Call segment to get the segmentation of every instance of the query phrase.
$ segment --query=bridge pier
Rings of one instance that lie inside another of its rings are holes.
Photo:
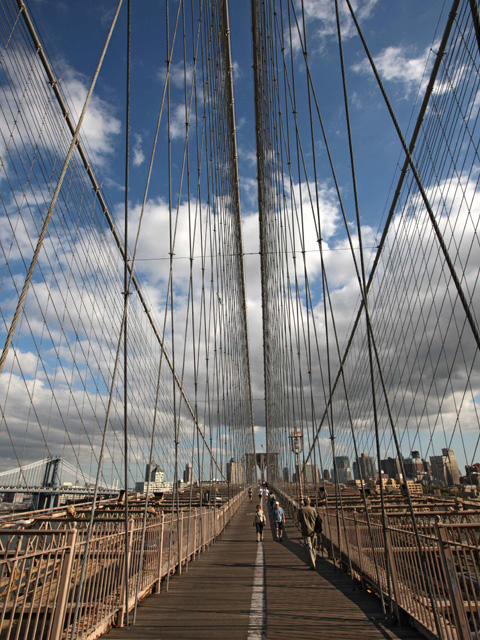
[[[59,500],[59,495],[48,492],[39,492],[32,495],[33,510],[39,510],[52,509],[58,506]]]

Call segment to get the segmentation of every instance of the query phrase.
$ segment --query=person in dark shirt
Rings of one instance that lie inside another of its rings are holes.
[[[272,492],[269,497],[269,498],[270,511],[273,515],[275,507],[276,499],[275,495]]]

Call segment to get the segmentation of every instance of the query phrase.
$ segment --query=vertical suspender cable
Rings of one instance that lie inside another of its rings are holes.
[[[252,39],[253,55],[254,90],[256,133],[257,165],[257,178],[259,221],[260,247],[261,282],[262,316],[263,350],[265,418],[266,430],[268,434],[270,416],[269,411],[269,388],[268,347],[269,343],[267,339],[268,311],[268,291],[266,273],[266,264],[268,259],[266,239],[264,232],[264,222],[265,214],[263,164],[261,160],[261,154],[263,147],[263,125],[261,104],[263,99],[260,76],[260,54],[259,31],[257,8],[259,0],[251,0]]]
[[[167,154],[168,176],[168,201],[169,223],[169,239],[170,249],[169,253],[170,273],[169,281],[170,295],[173,295],[173,281],[172,283],[173,260],[172,200],[171,169],[171,141],[170,120],[171,116],[170,107],[170,75],[166,78],[167,100]],[[174,423],[173,427],[174,433],[174,475],[172,499],[169,538],[169,564],[167,576],[167,591],[169,587],[170,566],[172,550],[175,503],[177,493],[178,453],[177,433],[176,398],[176,391],[173,387],[173,419]],[[169,17],[169,0],[166,0],[165,8],[166,14],[166,34],[167,68],[170,68],[172,61],[172,52],[170,52]],[[171,338],[173,347],[174,342],[173,327],[173,304],[170,299],[171,320],[172,324],[172,334]],[[173,366],[175,366],[174,353],[172,353],[172,360]]]
[[[366,276],[358,195],[352,137],[349,107],[343,51],[343,46],[339,13],[338,8],[338,0],[335,0],[335,7],[338,39],[344,98],[345,114],[347,126],[351,169],[354,196],[360,259],[362,297],[367,317],[369,311],[368,304],[368,295],[366,289]],[[367,340],[371,390],[372,396],[372,405],[374,417],[375,436],[377,455],[377,463],[379,474],[380,493],[382,518],[382,526],[386,559],[386,567],[387,589],[391,610],[392,606],[390,574],[390,565],[391,559],[388,550],[387,539],[384,490],[381,471],[381,454],[376,394],[375,389],[372,350],[372,338],[367,327]],[[383,612],[385,614],[385,604],[381,590],[381,600]]]
[[[125,194],[124,217],[124,244],[125,248],[124,257],[124,357],[124,479],[125,501],[124,510],[125,542],[124,574],[125,594],[125,625],[129,626],[129,510],[128,487],[128,339],[128,302],[130,293],[129,289],[128,248],[128,221],[129,173],[129,148],[130,126],[130,65],[131,43],[131,0],[128,0],[127,9],[127,62],[126,85],[126,120],[125,143]]]
[[[238,263],[241,272],[240,277],[241,293],[241,312],[242,322],[245,329],[245,355],[248,374],[247,388],[249,405],[252,443],[252,450],[255,451],[254,420],[251,381],[247,318],[243,244],[241,222],[240,191],[235,117],[233,83],[233,66],[231,52],[228,0],[223,0],[223,14],[225,27],[222,40],[226,59],[226,72],[228,107],[229,119],[228,124],[233,156],[232,160],[233,164],[234,212],[236,229],[238,236],[236,249],[240,252]]]

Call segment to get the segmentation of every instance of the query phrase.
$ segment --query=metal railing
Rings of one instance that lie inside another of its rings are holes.
[[[75,640],[97,637],[113,625],[122,625],[125,617],[125,524],[118,518],[96,520],[89,547],[82,593],[78,598],[78,590],[82,564],[86,553],[87,522],[60,522],[57,529],[6,530],[0,537],[0,640],[71,640],[73,624]],[[214,508],[199,508],[173,516],[164,513],[148,516],[144,539],[142,518],[130,519],[129,546],[128,609],[132,610],[138,600],[149,594],[160,590],[160,584],[167,574],[179,571],[210,545],[223,530],[237,510],[246,495],[243,490],[221,506]]]
[[[330,558],[352,573],[354,577],[383,597],[390,610],[399,620],[406,619],[428,637],[449,640],[480,640],[480,513],[477,513],[477,522],[449,522],[450,514],[437,515],[433,512],[417,520],[420,536],[420,549],[410,520],[404,516],[388,515],[385,534],[380,514],[370,514],[368,521],[365,514],[350,510],[337,520],[335,508],[330,506],[328,511],[322,507],[318,509],[323,521],[323,546]],[[275,493],[281,496],[283,504],[295,521],[298,508],[297,502],[276,488]],[[458,514],[454,513],[450,519],[458,521]]]

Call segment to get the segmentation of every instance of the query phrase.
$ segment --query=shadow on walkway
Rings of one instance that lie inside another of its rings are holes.
[[[360,584],[349,577],[325,558],[318,556],[316,571],[311,571],[308,553],[299,530],[291,519],[287,519],[283,543],[276,542],[274,525],[271,517],[270,528],[265,540],[265,566],[267,593],[267,637],[281,640],[289,638],[308,639],[312,638],[361,640],[383,638],[409,640],[424,638],[419,632],[411,627],[387,626],[379,598],[363,590]]]

